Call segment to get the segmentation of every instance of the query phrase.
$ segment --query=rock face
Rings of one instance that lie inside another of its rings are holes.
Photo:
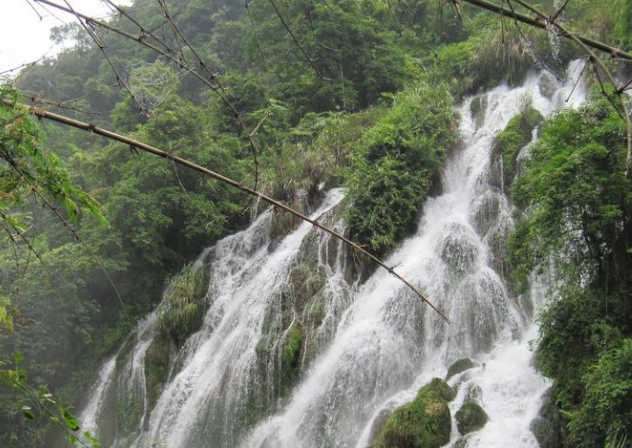
[[[545,391],[543,402],[538,417],[531,423],[531,430],[535,436],[541,448],[557,448],[566,446],[566,438],[565,427],[561,416],[559,410],[555,404],[554,397],[554,386]]]
[[[447,373],[446,380],[448,380],[452,377],[462,372],[475,367],[473,362],[468,358],[464,358],[458,360],[452,364],[449,368]]]
[[[484,410],[477,404],[473,402],[466,402],[455,415],[457,422],[457,427],[460,434],[464,435],[474,431],[481,430],[488,420],[488,417]]]
[[[451,425],[451,417],[448,402],[454,398],[454,393],[448,384],[443,380],[436,378],[420,389],[416,397],[413,401],[398,408],[389,416],[384,427],[372,443],[371,448],[438,448],[448,443],[450,439]]]

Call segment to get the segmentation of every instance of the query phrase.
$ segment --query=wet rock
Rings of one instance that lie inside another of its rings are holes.
[[[468,446],[468,437],[461,437],[455,442],[454,447],[455,448],[467,448]]]
[[[148,348],[145,356],[144,373],[146,381],[147,401],[147,408],[151,410],[162,392],[168,376],[169,371],[169,367],[171,343],[166,335],[159,333],[153,340]]]
[[[538,86],[539,91],[541,95],[550,100],[552,99],[554,94],[558,87],[557,88],[556,82],[553,76],[545,72],[541,77]]]
[[[485,117],[488,102],[487,99],[487,94],[479,97],[473,98],[470,104],[470,111],[475,124],[477,129],[483,125]]]
[[[474,242],[474,238],[470,231],[459,225],[455,225],[450,229],[450,233],[444,238],[443,246],[440,249],[441,259],[448,265],[451,274],[455,277],[462,277],[467,273],[473,270],[475,265],[480,260],[480,251]]]
[[[420,389],[416,397],[413,401],[398,408],[389,416],[383,428],[372,443],[371,448],[438,448],[448,443],[450,439],[451,425],[451,417],[448,402],[454,398],[454,393],[448,384],[443,380],[436,378]]]
[[[545,391],[543,402],[537,418],[532,423],[530,428],[539,444],[541,448],[557,448],[565,446],[567,437],[564,423],[561,415],[554,401],[554,386]]]
[[[464,435],[482,429],[488,420],[488,417],[484,410],[475,402],[465,402],[455,415],[459,432]]]
[[[468,358],[464,358],[458,360],[452,364],[449,368],[447,373],[446,380],[448,380],[452,377],[458,374],[467,370],[475,367],[474,363]]]
[[[471,383],[470,383],[465,394],[464,402],[475,402],[479,401],[482,397],[482,391],[481,387],[475,384]]]
[[[473,216],[473,220],[477,233],[481,236],[485,236],[495,225],[500,215],[502,204],[501,206],[502,196],[496,192],[487,192],[481,199],[476,208]]]

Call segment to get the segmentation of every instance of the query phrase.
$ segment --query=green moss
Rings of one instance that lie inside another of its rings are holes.
[[[455,375],[474,367],[474,363],[468,358],[463,358],[465,359],[460,359],[453,363],[449,368],[447,373],[446,380],[448,380]]]
[[[503,176],[505,181],[505,185],[509,186],[516,174],[516,163],[520,150],[529,143],[531,142],[533,129],[543,121],[543,118],[539,111],[527,104],[524,111],[511,119],[505,128],[496,138],[495,144],[492,151],[493,157],[502,157],[503,165]]]
[[[147,405],[148,411],[152,409],[163,389],[166,382],[169,370],[170,352],[170,342],[168,337],[163,334],[158,334],[154,339],[148,348],[145,357],[144,371],[146,380],[147,400]]]
[[[207,278],[203,269],[194,271],[190,267],[186,267],[171,279],[164,299],[158,307],[158,324],[162,333],[171,337],[180,346],[189,336],[201,327],[206,306],[205,295],[207,288]]]
[[[131,434],[137,427],[141,416],[143,404],[143,397],[142,393],[139,389],[132,387],[133,388],[119,387],[116,392],[116,405],[118,429],[124,434],[127,435]]]
[[[447,403],[454,398],[454,392],[445,381],[436,378],[420,390],[413,401],[397,409],[389,416],[384,427],[372,444],[370,448],[438,448],[448,443],[450,439],[451,425],[451,417],[449,408]]]
[[[300,325],[295,325],[292,329],[289,334],[288,338],[283,348],[283,359],[285,364],[292,369],[297,369],[300,365],[300,357],[303,338],[303,331]]]
[[[459,409],[455,415],[459,432],[464,435],[483,428],[488,420],[488,417],[484,410],[477,404],[473,402],[467,402]]]

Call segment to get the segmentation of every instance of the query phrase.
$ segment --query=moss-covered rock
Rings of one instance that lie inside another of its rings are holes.
[[[472,402],[466,402],[462,406],[455,415],[459,432],[464,435],[474,431],[479,430],[484,427],[488,420],[488,417],[484,410],[476,403]]]
[[[300,364],[300,357],[303,338],[303,331],[300,325],[295,325],[290,331],[283,349],[283,359],[288,368],[297,369]]]
[[[147,409],[151,411],[162,391],[167,380],[169,371],[170,351],[171,344],[168,337],[163,334],[158,334],[150,344],[145,355],[144,371],[146,383],[147,397]]]
[[[556,448],[566,446],[567,436],[564,423],[561,414],[554,401],[554,388],[552,387],[545,392],[543,401],[537,418],[531,424],[530,428],[539,444],[540,448]]]
[[[454,376],[458,374],[467,370],[475,367],[474,363],[468,358],[464,358],[458,360],[451,365],[448,369],[446,380],[448,380]]]
[[[202,324],[206,306],[205,298],[208,287],[207,283],[208,277],[205,269],[194,270],[190,267],[185,267],[182,271],[174,276],[170,281],[164,298],[158,308],[158,322],[160,330],[163,334],[170,336],[178,346],[182,345],[190,335],[199,330]]]
[[[448,402],[454,398],[454,392],[445,381],[435,378],[420,390],[414,400],[396,409],[388,418],[384,427],[372,443],[371,448],[439,448],[449,442],[451,430],[451,417]]]
[[[532,141],[532,132],[543,120],[543,116],[535,109],[527,105],[525,110],[511,119],[505,128],[496,138],[494,146],[492,149],[492,177],[498,187],[503,187],[503,190],[507,192],[517,172],[517,160],[520,150]]]

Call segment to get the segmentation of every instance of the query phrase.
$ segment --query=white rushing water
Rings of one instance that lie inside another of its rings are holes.
[[[425,202],[417,232],[401,244],[386,262],[414,284],[451,320],[450,326],[387,272],[378,270],[358,289],[345,275],[345,261],[339,244],[304,223],[276,245],[269,241],[270,212],[259,217],[249,229],[221,241],[200,259],[208,260],[210,272],[207,313],[202,329],[189,339],[172,362],[171,374],[153,409],[145,409],[147,398],[143,395],[141,413],[129,438],[109,435],[116,446],[134,440],[129,446],[183,448],[227,447],[258,448],[365,448],[370,444],[374,426],[385,413],[414,398],[418,389],[434,377],[445,377],[448,365],[463,357],[473,358],[478,366],[452,378],[449,384],[458,386],[457,398],[450,404],[453,415],[466,400],[476,400],[488,413],[489,421],[483,429],[468,436],[467,447],[538,447],[529,425],[538,412],[543,392],[551,385],[534,370],[528,343],[537,337],[537,328],[531,324],[533,308],[539,309],[541,291],[514,298],[505,282],[505,243],[513,225],[501,175],[495,175],[490,153],[495,137],[527,102],[546,116],[556,109],[579,104],[584,98],[581,82],[567,104],[566,100],[580,71],[571,63],[568,81],[560,85],[547,74],[531,75],[521,88],[498,87],[480,96],[466,99],[460,108],[463,145],[451,155],[443,173],[443,193]],[[286,300],[292,269],[306,250],[315,251],[315,269],[325,277],[317,322],[303,343],[313,348],[310,357],[304,354],[300,379],[289,391],[280,391],[278,378],[282,345],[300,318],[304,322],[316,314],[311,304],[300,317]],[[104,433],[97,423],[108,389],[114,389],[115,359],[105,363],[97,386],[83,416],[101,438]],[[342,225],[330,211],[343,199],[342,190],[332,190],[313,216],[338,226]],[[148,342],[134,349],[127,382],[116,387],[145,386],[134,372],[142,374],[142,361]],[[481,106],[481,114],[474,118],[469,110],[473,100]],[[454,426],[450,446],[458,441],[458,432]],[[262,411],[253,417],[253,407]],[[206,269],[199,260],[195,267]]]

